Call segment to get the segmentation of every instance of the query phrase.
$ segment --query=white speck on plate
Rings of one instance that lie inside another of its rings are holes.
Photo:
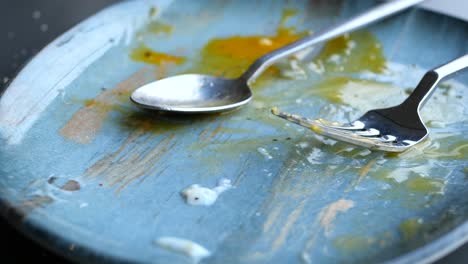
[[[260,154],[262,154],[265,158],[266,159],[268,160],[273,159],[273,158],[266,149],[262,147],[258,147],[257,150]]]
[[[187,256],[191,259],[193,263],[197,263],[201,260],[211,255],[211,252],[201,245],[190,240],[174,237],[166,236],[168,237],[161,237],[156,240],[155,244],[164,249],[180,254]]]
[[[285,70],[281,71],[281,75],[284,77],[292,79],[299,80],[307,79],[307,75],[304,69],[299,65],[298,60],[294,59],[292,60],[290,60],[289,63],[290,69]]]
[[[445,128],[446,126],[446,124],[442,121],[440,121],[432,120],[428,122],[428,125],[433,128]]]
[[[321,142],[326,145],[328,145],[332,146],[336,144],[337,142],[337,141],[327,138],[324,137],[320,135],[315,134],[314,137]]]
[[[325,71],[325,66],[324,68],[322,62],[314,63],[316,62],[312,62],[307,65],[309,69],[310,70],[318,74],[323,74]]]
[[[312,261],[312,259],[309,253],[305,252],[302,252],[301,254],[301,258],[303,262],[303,263],[308,264],[314,263]]]
[[[325,71],[325,69],[322,62],[320,61],[316,63],[314,62],[312,62],[308,64],[308,68],[312,71],[320,75],[324,73]]]
[[[339,64],[341,59],[340,55],[336,54],[334,54],[330,56],[328,60],[330,62],[337,64]]]
[[[313,148],[311,153],[308,155],[307,160],[312,164],[320,164],[320,162],[318,161],[322,155],[322,151],[321,150],[317,148]]]
[[[266,106],[266,104],[262,102],[257,101],[253,101],[252,104],[254,107],[254,108],[259,109],[265,108]]]
[[[78,206],[81,208],[87,207],[88,205],[88,203],[82,203]]]
[[[409,173],[408,171],[404,171],[397,169],[396,170],[391,173],[391,174],[386,177],[394,180],[398,183],[401,183],[407,180],[409,175]]]
[[[359,156],[366,156],[372,153],[373,152],[368,149],[366,149],[358,153]]]
[[[214,204],[220,194],[225,191],[232,188],[231,180],[222,178],[219,182],[217,186],[211,189],[201,186],[198,184],[194,184],[181,191],[182,195],[185,199],[188,204],[193,205],[197,205],[209,206]]]
[[[269,38],[262,38],[259,40],[259,44],[265,46],[269,46],[273,45],[272,39],[271,41]]]

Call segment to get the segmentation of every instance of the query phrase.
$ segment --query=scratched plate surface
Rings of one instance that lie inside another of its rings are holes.
[[[191,259],[159,247],[154,243],[158,237],[171,236],[191,240],[203,246],[213,254],[202,263],[354,263],[392,261],[406,263],[431,260],[466,240],[468,211],[466,168],[467,120],[459,119],[449,125],[431,127],[432,141],[416,151],[399,157],[390,157],[322,139],[272,116],[268,110],[275,105],[289,111],[313,117],[327,115],[336,103],[314,94],[312,87],[326,77],[318,74],[301,81],[292,81],[282,78],[263,82],[254,89],[255,98],[248,106],[230,113],[211,116],[173,116],[141,111],[128,102],[128,93],[138,86],[166,75],[187,71],[196,60],[200,50],[210,39],[238,35],[270,35],[274,33],[285,8],[298,10],[296,15],[286,22],[301,31],[315,31],[337,20],[346,18],[375,4],[370,1],[180,1],[130,1],[113,6],[97,14],[54,41],[22,70],[0,100],[0,194],[4,214],[33,238],[69,257],[83,261],[124,261],[148,263],[190,263]],[[411,10],[368,29],[382,45],[387,62],[399,66],[409,79],[390,79],[395,85],[403,88],[414,87],[422,72],[413,69],[427,69],[467,52],[468,25],[464,22],[425,11]],[[220,178],[230,179],[235,187],[221,194],[211,207],[191,206],[185,203],[179,191],[196,183],[212,188]],[[130,55],[140,41],[160,51],[183,56],[187,61],[183,65],[164,68],[131,60]],[[171,30],[151,35],[140,31],[150,19],[171,25]],[[458,116],[466,116],[466,97],[457,94],[458,107],[444,109],[447,116],[452,108]],[[366,78],[377,79],[387,74],[368,74]],[[456,81],[467,83],[468,76],[460,75]]]

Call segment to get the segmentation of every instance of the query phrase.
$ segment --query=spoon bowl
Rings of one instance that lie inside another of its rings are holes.
[[[252,94],[250,89],[245,81],[241,79],[228,79],[196,74],[184,74],[163,79],[144,85],[131,94],[131,100],[139,106],[145,108],[163,111],[167,111],[183,113],[211,113],[232,110],[249,102],[252,98]]]

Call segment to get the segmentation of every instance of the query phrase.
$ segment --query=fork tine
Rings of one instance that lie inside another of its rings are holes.
[[[365,137],[375,137],[380,135],[380,131],[376,129],[372,128],[361,131],[354,131],[355,134]]]
[[[340,125],[342,126],[333,125],[333,123],[331,123],[330,127],[337,129],[348,130],[353,131],[357,130],[361,130],[365,128],[365,124],[362,122],[358,120],[353,122],[352,121],[351,125]],[[321,119],[317,119],[321,122],[327,124]]]
[[[411,146],[410,142],[405,143],[401,142],[395,143],[396,137],[389,135],[379,137],[371,136],[363,136],[356,134],[360,131],[355,131],[337,128],[337,127],[330,126],[320,120],[316,120],[310,119],[297,115],[279,111],[278,107],[271,109],[272,114],[302,126],[310,129],[317,134],[323,135],[339,141],[342,141],[367,148],[392,152],[403,152]]]
[[[389,143],[394,142],[398,141],[397,140],[397,138],[395,136],[391,135],[385,135],[383,136],[379,139],[383,142]]]
[[[305,127],[310,128],[314,131],[314,126],[323,127],[323,125],[316,120],[314,120],[297,115],[284,112],[280,111],[277,107],[275,107],[271,109],[272,114],[302,126]]]

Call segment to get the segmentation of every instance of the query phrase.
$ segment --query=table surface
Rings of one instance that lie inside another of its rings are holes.
[[[86,0],[74,1],[40,0],[33,1],[25,0],[17,0],[15,1],[0,1],[0,38],[0,58],[0,91],[4,89],[6,85],[29,59],[50,41],[80,21],[106,6],[118,0]],[[32,259],[45,261],[49,263],[68,263],[63,258],[43,248],[22,235],[7,223],[4,219],[0,219],[0,242],[3,246],[3,252],[9,252],[3,255],[3,259],[7,258],[7,262],[20,262]],[[468,243],[454,252],[436,263],[464,263],[468,256]],[[28,254],[18,254],[12,252],[23,252]]]

